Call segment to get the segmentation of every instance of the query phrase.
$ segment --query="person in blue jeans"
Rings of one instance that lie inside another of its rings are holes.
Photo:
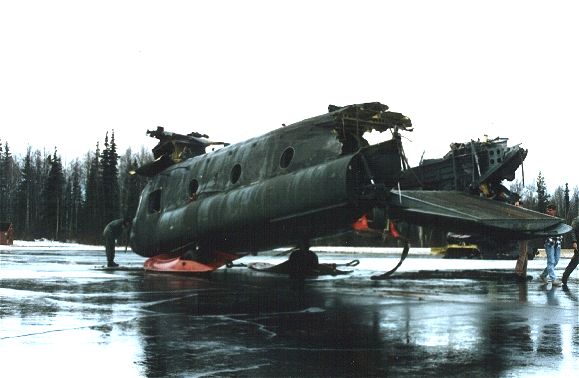
[[[547,266],[541,274],[540,278],[544,283],[551,284],[556,286],[560,284],[556,278],[555,268],[558,263],[560,257],[562,240],[564,236],[560,235],[558,236],[548,237],[545,241],[544,245],[547,258]],[[555,204],[549,204],[546,209],[546,214],[552,216],[557,216],[557,209]]]

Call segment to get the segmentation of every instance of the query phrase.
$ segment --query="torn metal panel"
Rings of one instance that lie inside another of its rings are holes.
[[[400,183],[403,189],[421,188],[428,190],[450,190],[469,191],[483,194],[487,196],[498,195],[503,195],[506,201],[511,193],[500,184],[504,180],[513,180],[517,169],[522,165],[528,151],[519,145],[508,146],[506,138],[496,138],[491,140],[481,141],[472,141],[465,143],[451,143],[451,149],[443,158],[426,160],[419,165],[402,173]]]

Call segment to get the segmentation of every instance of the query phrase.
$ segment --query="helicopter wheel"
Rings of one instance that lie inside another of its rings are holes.
[[[306,242],[298,249],[292,252],[289,257],[288,261],[289,265],[290,276],[295,277],[303,277],[315,274],[319,266],[319,262],[318,257],[315,253],[309,250],[309,243]]]

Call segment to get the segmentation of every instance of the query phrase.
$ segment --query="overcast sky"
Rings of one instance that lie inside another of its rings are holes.
[[[579,186],[578,155],[579,97],[578,6],[576,1],[222,1],[0,1],[0,139],[17,154],[24,154],[27,145],[52,152],[55,146],[67,161],[82,156],[104,138],[105,131],[114,129],[121,154],[127,148],[152,147],[156,142],[144,134],[159,125],[181,134],[196,131],[209,134],[210,139],[237,142],[327,111],[327,104],[341,105],[378,101],[411,118],[416,131],[406,134],[405,148],[411,164],[416,165],[424,151],[424,158],[440,157],[448,151],[449,143],[488,137],[506,137],[530,150],[524,166],[527,185],[542,171],[550,191],[568,181],[571,188]]]

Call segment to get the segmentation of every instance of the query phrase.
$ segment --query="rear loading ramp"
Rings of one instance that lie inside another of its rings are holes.
[[[406,220],[413,223],[433,226],[449,231],[467,232],[507,239],[528,239],[565,234],[571,230],[570,226],[566,225],[562,219],[511,205],[506,203],[474,196],[462,192],[450,191],[400,191],[392,190],[389,196],[389,216]]]

